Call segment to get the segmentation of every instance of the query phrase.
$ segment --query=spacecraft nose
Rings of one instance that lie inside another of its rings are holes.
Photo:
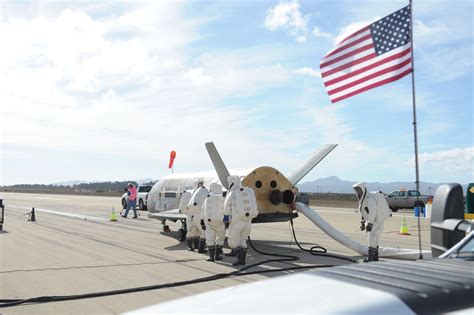
[[[293,203],[295,197],[294,193],[290,190],[281,191],[277,189],[271,192],[270,196],[270,200],[274,205],[278,205],[282,203],[289,205],[289,204]]]

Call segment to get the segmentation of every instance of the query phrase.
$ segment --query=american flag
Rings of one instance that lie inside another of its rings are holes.
[[[324,56],[320,63],[321,76],[332,103],[334,103],[374,88],[399,79],[412,72],[410,21],[411,16],[410,5],[399,10],[357,31],[343,40]]]

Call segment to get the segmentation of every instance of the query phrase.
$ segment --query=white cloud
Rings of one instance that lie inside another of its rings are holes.
[[[419,154],[419,160],[420,166],[425,168],[428,172],[433,171],[440,173],[446,173],[450,175],[448,177],[454,179],[455,177],[466,178],[470,178],[471,182],[474,178],[474,147],[467,147],[465,148],[457,148],[441,151],[437,151],[430,153],[425,153]]]
[[[300,5],[298,1],[295,0],[290,2],[283,2],[268,10],[267,15],[264,22],[264,26],[268,29],[272,31],[280,29],[286,29],[291,36],[295,37],[296,41],[301,42],[305,42],[307,38],[308,29],[308,17],[303,16],[300,11]]]
[[[414,20],[414,33],[415,43],[422,40],[424,45],[428,44],[433,45],[447,40],[451,37],[450,34],[451,33],[446,25],[439,21],[435,21],[431,23],[431,25],[426,24],[420,20]]]
[[[201,85],[209,83],[211,81],[211,77],[205,74],[205,70],[201,67],[197,67],[199,68],[190,69],[186,71],[183,75],[184,79],[189,80],[195,85]]]
[[[420,58],[414,62],[418,64],[418,69],[422,72],[423,76],[418,78],[425,78],[429,77],[433,82],[440,82],[451,81],[462,77],[469,76],[472,78],[473,69],[472,46],[464,45],[455,49],[447,46],[438,48],[426,47],[420,47],[418,50]]]
[[[339,33],[334,39],[334,44],[337,44],[350,35],[379,19],[380,19],[380,17],[376,17],[371,20],[369,20],[354,22],[341,28],[340,32]]]
[[[0,32],[5,44],[0,51],[0,116],[10,118],[2,121],[2,145],[72,152],[85,152],[123,157],[125,163],[134,160],[124,157],[156,158],[157,169],[132,168],[127,174],[111,174],[110,179],[121,176],[142,177],[161,177],[167,170],[157,165],[165,165],[169,150],[174,149],[179,152],[179,165],[192,170],[212,168],[202,143],[212,140],[226,154],[227,162],[235,167],[261,164],[264,157],[272,156],[276,164],[288,158],[269,144],[267,132],[252,123],[253,109],[235,104],[222,106],[224,100],[257,94],[268,88],[278,87],[288,80],[289,74],[271,57],[264,53],[269,47],[218,52],[197,55],[188,49],[188,44],[200,39],[196,22],[185,16],[183,5],[179,3],[146,4],[138,8],[132,6],[122,14],[94,18],[86,12],[67,9],[49,17],[0,19]],[[84,166],[83,177],[94,178],[86,174],[88,167]],[[259,154],[247,155],[248,150]],[[80,161],[70,162],[76,165],[81,165]],[[236,146],[246,150],[235,150]]]
[[[287,167],[289,171],[313,149],[322,144],[333,142],[341,144],[313,174],[337,175],[344,179],[363,180],[386,180],[411,178],[411,168],[393,171],[393,165],[403,164],[412,153],[412,149],[394,150],[392,141],[388,149],[385,136],[377,141],[356,136],[368,127],[352,118],[353,113],[343,106],[351,104],[352,100],[337,106],[317,107],[330,103],[320,84],[307,84],[301,93],[286,94],[292,75],[320,76],[316,68],[287,69],[288,59],[303,56],[302,51],[282,44],[223,50],[222,46],[200,53],[204,47],[199,40],[216,34],[202,33],[200,26],[207,21],[190,19],[189,11],[182,2],[147,2],[114,4],[118,11],[110,10],[110,4],[101,4],[100,14],[83,9],[81,2],[64,4],[55,2],[49,14],[37,15],[37,10],[28,10],[28,17],[23,17],[20,9],[14,17],[0,16],[0,37],[3,43],[0,56],[0,106],[1,125],[2,163],[11,181],[14,173],[23,171],[25,164],[33,165],[36,148],[46,156],[38,168],[49,168],[59,162],[58,151],[67,157],[63,174],[57,172],[55,181],[77,178],[96,179],[157,178],[165,174],[169,150],[178,151],[177,171],[190,171],[212,168],[202,143],[211,140],[215,142],[229,168],[263,164]],[[268,11],[269,29],[286,31],[297,39],[304,40],[309,36],[308,18],[301,14],[299,2],[281,3],[279,14],[275,10],[279,4]],[[471,50],[452,49],[452,55],[438,46],[429,51],[431,59],[424,58],[421,49],[418,69],[436,70],[442,64],[450,65],[445,69],[472,72]],[[364,104],[352,101],[364,110],[370,110],[370,104],[383,104],[390,112],[400,107],[404,111],[411,110],[410,96],[406,91],[408,84],[401,83],[366,94]],[[97,163],[86,164],[76,156],[106,156],[109,160],[120,161],[115,173],[104,163],[99,175]],[[435,38],[434,28],[444,29],[438,23],[427,19],[420,39]],[[421,88],[416,97],[420,109],[429,107],[430,114],[437,104],[424,100]],[[7,153],[15,146],[30,160],[19,163]],[[267,124],[291,111],[296,108],[286,121],[272,124],[285,127],[276,128]],[[370,22],[349,25],[343,30],[349,34]],[[408,140],[394,144],[404,148],[411,140],[411,133],[403,132]],[[150,167],[123,167],[140,163],[149,158]],[[309,109],[301,111],[299,107],[306,96]],[[272,102],[278,98],[284,111]],[[373,12],[357,19],[369,20]],[[305,88],[316,92],[305,96]],[[267,100],[271,109],[267,111],[264,105]],[[463,33],[447,25],[456,34]],[[438,62],[445,56],[449,62]],[[390,118],[387,125],[396,126]],[[440,142],[435,148],[445,148]],[[78,172],[78,177],[66,172]],[[434,64],[422,66],[429,61]]]
[[[385,174],[391,174],[386,170],[390,168],[391,162],[390,154],[382,147],[377,147],[369,144],[363,139],[358,139],[354,137],[355,129],[354,125],[345,114],[347,110],[345,105],[338,106],[327,106],[323,107],[307,106],[305,116],[312,119],[313,123],[306,131],[306,137],[317,139],[318,145],[333,143],[339,145],[330,155],[324,163],[324,167],[317,170],[318,176],[338,176],[343,179],[350,180],[362,180],[369,181],[382,180],[386,179]],[[385,161],[383,164],[379,161]],[[396,174],[402,176],[405,174]]]
[[[333,37],[333,35],[331,33],[323,32],[318,28],[320,27],[315,26],[312,32],[312,35],[317,38],[325,38],[329,39]]]
[[[304,68],[299,68],[293,71],[296,74],[301,75],[305,75],[317,78],[320,78],[321,76],[321,75],[320,71],[314,69],[309,67],[302,67]]]
[[[109,89],[107,92],[102,95],[102,100],[107,101],[115,98],[116,96],[115,91],[113,89]]]

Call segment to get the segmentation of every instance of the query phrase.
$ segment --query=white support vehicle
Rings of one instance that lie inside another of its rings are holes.
[[[147,210],[147,207],[148,195],[153,185],[139,185],[137,189],[137,204],[139,209],[142,210]],[[128,196],[126,191],[122,196],[122,200],[121,201],[123,209],[126,209],[128,200]]]

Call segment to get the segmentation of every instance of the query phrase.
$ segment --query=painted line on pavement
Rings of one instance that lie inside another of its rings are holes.
[[[79,214],[64,212],[48,209],[40,208],[36,208],[35,206],[35,211],[47,213],[57,215],[73,218],[85,220],[106,221],[109,219],[105,219],[101,217],[97,217],[93,216]],[[31,210],[32,208],[33,207],[29,207],[17,205],[13,205],[9,204],[8,207],[13,207],[22,209]]]

